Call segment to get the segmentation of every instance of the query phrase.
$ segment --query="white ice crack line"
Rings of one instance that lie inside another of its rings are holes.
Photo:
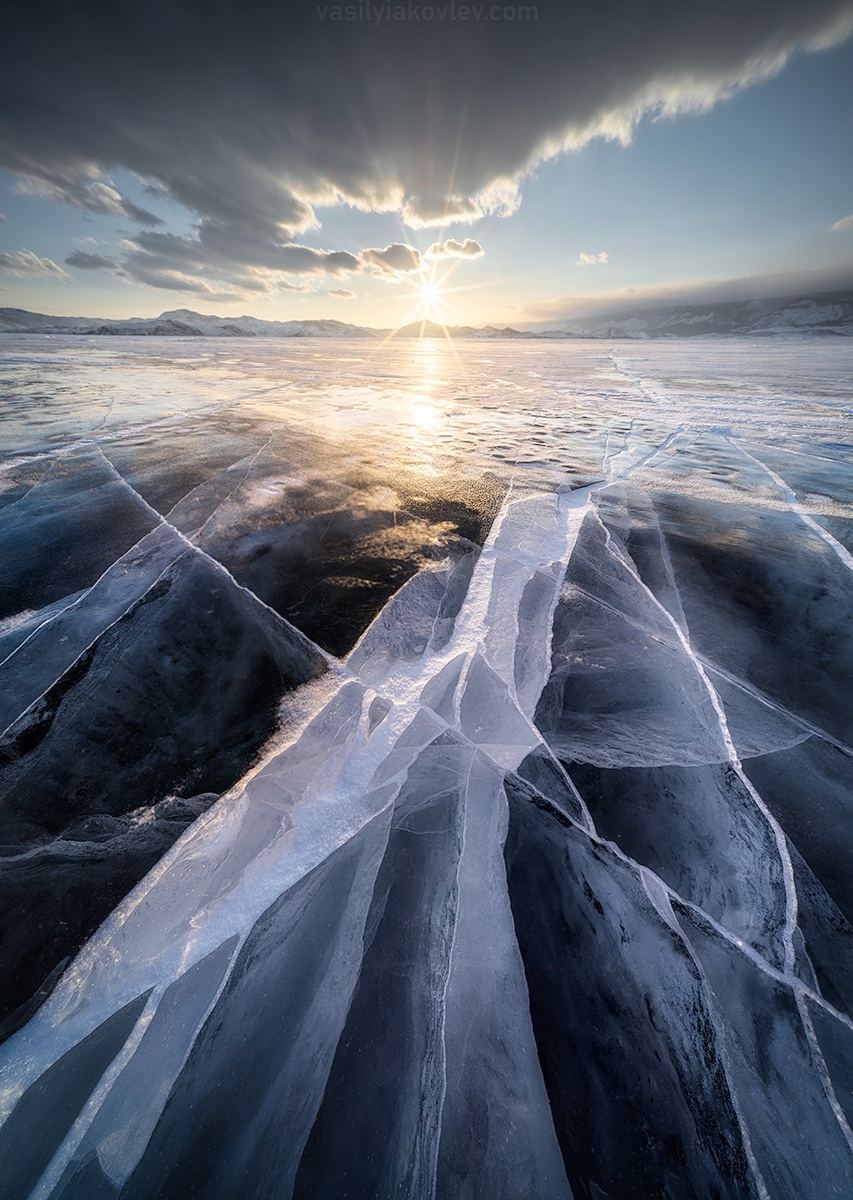
[[[233,577],[224,565],[193,542],[147,502],[121,475],[100,448],[97,447],[111,472],[157,520],[159,524],[178,538],[188,550],[200,556],[229,579],[231,583],[273,616],[277,624],[281,625],[300,642],[322,657],[328,666],[339,666],[338,660],[329,654]],[[20,719],[34,708],[72,667],[83,657],[100,638],[112,628],[157,585],[166,573],[181,558],[178,553],[164,568],[150,585],[111,621],[100,629],[94,637],[41,693],[26,706],[0,735],[5,737]],[[60,616],[84,601],[94,588],[150,535],[150,531],[106,570],[95,583],[69,604],[41,623],[0,663],[1,668],[36,635]]]
[[[164,989],[152,989],[142,1012],[137,1019],[126,1041],[108,1066],[90,1094],[74,1122],[47,1165],[29,1195],[29,1200],[48,1200],[66,1166],[94,1120],[104,1101],[123,1070],[136,1052],[154,1017]]]
[[[289,385],[285,382],[226,400],[173,412],[149,421],[134,423],[99,436],[90,434],[52,449],[16,455],[0,464],[0,470],[44,459],[50,460],[64,453],[92,446],[98,446],[134,436],[141,432],[177,423],[183,423],[192,418],[254,401],[271,392],[280,391]]]
[[[812,459],[816,461],[825,462],[840,468],[845,467],[849,467],[850,463],[842,459],[816,453],[812,450],[805,450],[801,448],[795,449],[789,446],[773,443],[757,443],[753,441],[752,444],[759,444],[766,448],[768,445],[775,451],[799,457]]]
[[[238,582],[228,569],[220,562],[205,551],[173,525],[148,502],[118,471],[99,447],[99,451],[113,474],[161,524],[170,530],[194,553],[202,557],[216,570],[226,576],[234,586],[244,593],[271,615],[277,623],[285,627],[291,635],[321,656],[330,665],[337,663],[335,659],[267,604],[248,588]]]
[[[786,907],[783,941],[785,950],[785,975],[795,978],[796,956],[793,939],[797,926],[798,900],[792,862],[788,850],[786,836],[745,773],[730,735],[724,709],[718,695],[701,663],[693,653],[686,635],[677,622],[641,579],[631,561],[615,549],[607,527],[601,522],[611,552],[628,570],[670,622],[704,682],[719,722],[721,735],[730,754],[730,761],[742,783],[765,818],[775,838],[785,881]],[[848,1147],[853,1151],[853,1132],[837,1099],[819,1043],[798,988],[793,989],[803,1029],[819,1074],[824,1092]]]
[[[84,602],[87,598],[109,574],[118,568],[134,551],[138,550],[146,539],[151,536],[153,530],[149,530],[141,538],[124,552],[118,559],[111,563],[93,583],[83,590],[68,604],[59,609],[35,627],[4,659],[0,660],[0,668],[7,663],[22,650],[25,645],[43,629],[50,625],[65,613]]]
[[[560,812],[571,825],[597,845],[606,847],[637,874],[645,891],[663,919],[669,924],[649,888],[650,883],[666,896],[670,909],[673,901],[697,914],[728,944],[745,956],[754,966],[776,982],[788,988],[792,993],[825,1095],[848,1146],[853,1152],[853,1139],[847,1119],[839,1103],[805,1001],[809,1000],[853,1033],[853,1019],[836,1009],[798,977],[773,966],[749,944],[726,929],[699,905],[683,897],[652,870],[626,855],[617,844],[601,837],[594,828],[586,829],[534,785],[525,780],[525,784],[530,787],[553,808]],[[758,1182],[763,1186],[763,1180],[752,1151],[749,1135],[742,1116],[734,1085],[731,1079],[719,1029],[714,1019],[712,999],[715,995],[687,935],[672,912],[677,928],[673,930],[682,941],[699,972],[711,1015],[734,1108],[745,1139],[745,1150]],[[766,1188],[760,1194],[766,1195]]]
[[[849,1150],[853,1153],[853,1132],[842,1107],[838,1100],[836,1092],[803,994],[795,988],[794,996],[803,1027],[814,1058],[824,1091]]]
[[[700,985],[711,1023],[714,1030],[716,1045],[728,1089],[729,1095],[738,1123],[748,1163],[761,1200],[770,1200],[770,1196],[753,1150],[751,1136],[746,1118],[743,1113],[733,1078],[724,1036],[725,1020],[722,1014],[718,1014],[718,1001],[701,961],[692,944],[673,911],[670,896],[665,889],[661,892],[661,880],[649,869],[639,867],[638,871],[643,888],[654,907],[671,930],[679,939],[686,953],[693,963],[699,977]]]
[[[853,757],[853,747],[834,736],[824,729],[782,705],[745,680],[726,669],[700,652],[695,650],[697,659],[711,672],[754,699],[765,707],[776,712],[801,728],[807,735],[815,737],[833,746],[845,755]],[[567,579],[567,585],[591,602],[624,621],[640,633],[667,649],[674,650],[679,648],[677,640],[669,638],[659,631],[591,592],[580,584]]]
[[[442,988],[441,1009],[441,1022],[439,1040],[441,1048],[441,1068],[439,1076],[439,1093],[437,1105],[437,1128],[433,1139],[430,1167],[430,1178],[427,1182],[429,1200],[435,1200],[437,1185],[437,1169],[447,1087],[447,1064],[446,1045],[447,1023],[447,1000],[453,965],[453,957],[458,931],[458,907],[459,885],[467,837],[468,790],[476,756],[476,747],[467,770],[465,784],[461,789],[463,811],[461,815],[461,834],[454,881],[456,904],[453,911],[453,929],[446,959],[446,969]]]
[[[49,1200],[52,1192],[124,1070],[135,1054],[157,1011],[169,984],[160,984],[153,988],[144,1009],[124,1045],[102,1076],[31,1193],[29,1200]],[[177,1069],[173,1070],[173,1078],[177,1079],[190,1056],[205,1022],[219,1000],[234,970],[247,936],[245,933],[237,939],[227,966],[211,1000],[196,1023],[194,1030],[186,1044]],[[122,1188],[128,1176],[121,1181]]]
[[[727,437],[726,440],[745,457],[751,461],[770,477],[785,496],[789,506],[812,531],[824,541],[847,569],[853,573],[853,555],[822,525],[814,519],[798,498],[792,488],[774,471],[770,467],[748,451],[739,443]]]
[[[689,432],[683,423],[669,433],[663,442],[654,447],[632,462],[633,448],[628,446],[627,439],[636,418],[632,418],[629,427],[624,436],[623,448],[614,454],[610,455],[609,448],[610,432],[608,431],[602,468],[605,479],[603,485],[605,487],[627,481],[632,474],[646,466],[659,455],[664,454],[681,435]],[[624,456],[629,459],[621,471],[614,471],[615,463]]]
[[[622,361],[616,357],[616,351],[611,351],[607,356],[614,370],[635,386],[644,398],[657,408],[660,407],[660,400],[653,394],[647,390],[639,376],[633,375],[626,367],[622,365]]]
[[[150,529],[146,534],[130,547],[116,560],[108,566],[94,582],[86,588],[71,602],[55,612],[34,628],[4,659],[0,660],[0,668],[10,661],[32,638],[62,615],[85,600],[94,589],[133,552],[138,549],[150,534]],[[213,518],[222,506],[245,480],[252,465],[258,456],[273,440],[272,435],[264,445],[256,450],[252,456],[245,456],[226,467],[222,474],[243,462],[250,461],[246,473],[232,491],[217,505],[204,524]],[[173,505],[170,513],[197,491],[211,482],[209,478],[191,490]],[[39,486],[50,478],[58,457],[52,459],[50,469],[46,478],[31,486]],[[107,459],[114,474],[118,473],[111,461]],[[97,446],[103,457],[107,458],[100,446]],[[164,519],[160,517],[160,524]],[[133,601],[130,607],[137,602]]]
[[[605,847],[641,877],[648,875],[666,894],[670,901],[689,909],[705,922],[728,944],[749,960],[758,970],[793,992],[800,992],[809,1000],[853,1033],[853,1018],[835,1007],[798,976],[779,969],[762,956],[752,945],[729,930],[697,903],[686,898],[649,867],[630,857],[614,842],[604,837],[593,828],[587,829],[544,792],[528,780],[519,777],[524,787],[532,790],[574,828],[585,836],[597,846]]]
[[[585,801],[565,768],[531,719],[519,707],[518,714],[525,720],[536,740],[526,756],[544,752],[575,799],[588,824],[588,831],[596,832],[595,826]],[[426,703],[421,703],[420,710],[428,714],[443,732],[449,733],[484,757],[501,774],[511,773],[510,769],[496,760],[485,747],[475,742],[461,730],[459,724],[450,722]],[[556,798],[547,796],[548,802],[575,823],[578,823]],[[394,706],[394,702],[384,693],[377,692],[377,694]],[[536,787],[523,777],[519,776],[527,786]],[[408,766],[401,768],[401,779],[405,776]],[[396,775],[389,778],[389,782],[398,779]]]
[[[627,558],[615,544],[606,525],[596,513],[606,538],[608,549],[630,574],[673,628],[684,652],[692,663],[704,685],[717,717],[720,733],[732,766],[742,784],[763,816],[774,837],[783,872],[786,898],[783,940],[786,970],[793,975],[796,959],[793,939],[797,924],[797,897],[793,869],[784,832],[745,773],[729,729],[724,707],[703,665],[694,652],[687,635],[669,611],[657,598],[640,576],[631,560]]]
[[[243,463],[247,463],[245,472],[230,491],[223,497],[198,529],[194,530],[194,535],[198,536],[246,481],[252,468],[261,454],[268,448],[273,440],[274,435],[270,435],[267,441],[252,454],[232,464],[218,475],[213,477],[215,479],[239,466]],[[170,516],[179,505],[184,503],[196,492],[211,482],[211,480],[206,480],[179,500],[172,508],[167,516]]]
[[[853,756],[853,747],[832,735],[828,731],[788,709],[742,678],[728,671],[697,651],[697,656],[702,663],[726,681],[742,690],[764,705],[791,719],[816,736],[832,745],[846,755]],[[679,610],[686,624],[686,620],[668,545],[662,528],[658,520],[657,531],[661,554],[670,586],[678,603]]]
[[[105,426],[111,415],[118,398],[117,396],[114,396],[108,403],[106,411],[99,424],[92,432],[92,436],[96,436]]]
[[[51,481],[51,480],[60,456],[56,455],[49,460],[49,468],[43,476],[34,482],[28,485],[25,492],[15,500],[4,506],[0,511],[0,516],[4,517],[8,512],[27,498],[34,489]],[[14,467],[16,459],[9,462],[0,464],[0,475],[6,474],[7,469]]]
[[[97,632],[92,639],[74,658],[46,688],[28,704],[0,734],[0,738],[6,737],[14,728],[17,723],[39,703],[74,666],[82,660],[88,652],[105,634],[122,620],[132,608],[150,594],[164,576],[187,551],[183,550],[165,566],[148,587],[111,621]]]
[[[98,437],[91,435],[71,441],[52,449],[16,455],[2,464],[3,469],[33,462],[52,459],[68,453],[134,436],[141,432],[200,415],[204,415],[240,401],[224,401],[197,407],[181,413],[174,413],[146,422],[136,423]]]

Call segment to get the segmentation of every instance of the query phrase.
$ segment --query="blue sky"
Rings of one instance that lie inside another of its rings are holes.
[[[769,78],[751,78],[740,61],[741,84],[731,96],[708,100],[724,69],[715,61],[702,78],[704,112],[689,111],[698,101],[680,99],[674,116],[641,115],[628,142],[615,140],[617,111],[637,113],[637,92],[603,98],[595,120],[604,112],[605,137],[572,132],[573,149],[542,151],[543,126],[526,119],[509,172],[500,160],[502,114],[479,104],[476,148],[493,140],[493,157],[447,205],[490,207],[482,198],[497,176],[513,193],[477,219],[418,227],[404,206],[404,193],[418,195],[418,146],[381,150],[387,132],[362,123],[382,165],[337,193],[336,152],[352,173],[347,145],[332,146],[322,164],[287,177],[288,197],[311,214],[268,227],[258,204],[244,217],[217,197],[208,210],[200,182],[207,160],[185,180],[177,167],[148,151],[149,171],[140,170],[138,149],[122,153],[120,123],[101,162],[69,132],[66,164],[61,129],[48,129],[42,155],[15,151],[0,178],[0,304],[65,315],[147,316],[182,307],[224,315],[246,313],[271,319],[330,317],[362,324],[393,326],[424,311],[421,283],[437,279],[442,293],[429,301],[430,314],[453,324],[559,323],[560,317],[588,307],[768,294],[853,285],[853,228],[831,228],[853,214],[853,41],[841,31],[830,48],[808,53],[790,34],[785,65]],[[284,245],[313,248],[322,255],[347,252],[343,259],[318,260],[293,271],[271,269],[267,260]],[[227,249],[229,269],[221,257],[191,268],[180,263],[199,260],[198,237],[215,236]],[[402,198],[363,199],[364,187],[392,189],[402,179]],[[425,158],[448,124],[446,111],[438,134],[425,128]],[[694,56],[686,66],[694,92],[700,69]],[[583,106],[577,98],[562,117],[563,128]],[[417,143],[418,113],[414,110],[407,139]],[[521,164],[526,136],[536,165]],[[221,177],[210,171],[206,190],[215,194]],[[228,153],[241,154],[238,126]],[[253,239],[267,249],[236,252]],[[249,186],[266,187],[254,167]],[[420,259],[436,243],[445,251]],[[419,252],[407,262],[402,246]]]

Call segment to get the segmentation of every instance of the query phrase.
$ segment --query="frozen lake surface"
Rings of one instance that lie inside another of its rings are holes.
[[[0,413],[0,895],[1,899],[0,1195],[11,1200],[398,1200],[680,1200],[692,1197],[819,1200],[853,1194],[853,345],[817,340],[586,343],[3,337]]]

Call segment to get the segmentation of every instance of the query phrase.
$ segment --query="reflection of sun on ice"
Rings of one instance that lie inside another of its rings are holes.
[[[416,345],[416,362],[418,371],[426,377],[421,384],[428,392],[434,385],[434,380],[430,377],[434,375],[443,364],[439,348],[430,339],[422,339]]]
[[[439,421],[440,413],[432,402],[430,397],[425,395],[412,395],[410,403],[409,416],[414,426],[424,431],[434,430]]]

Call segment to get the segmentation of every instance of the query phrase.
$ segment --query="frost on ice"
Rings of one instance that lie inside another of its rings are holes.
[[[74,372],[74,403],[64,388],[37,418],[27,407],[28,362],[23,339],[9,371],[16,405],[3,477],[2,763],[4,1044],[0,1049],[0,1174],[3,1196],[59,1200],[175,1198],[455,1198],[842,1197],[853,1192],[853,888],[850,883],[853,635],[849,444],[841,440],[847,347],[829,349],[774,345],[774,361],[746,346],[570,346],[410,347],[355,364],[342,344],[340,372],[310,345],[283,367],[274,348],[175,347],[168,368],[118,344],[107,404],[96,360],[44,357],[40,370]]]

